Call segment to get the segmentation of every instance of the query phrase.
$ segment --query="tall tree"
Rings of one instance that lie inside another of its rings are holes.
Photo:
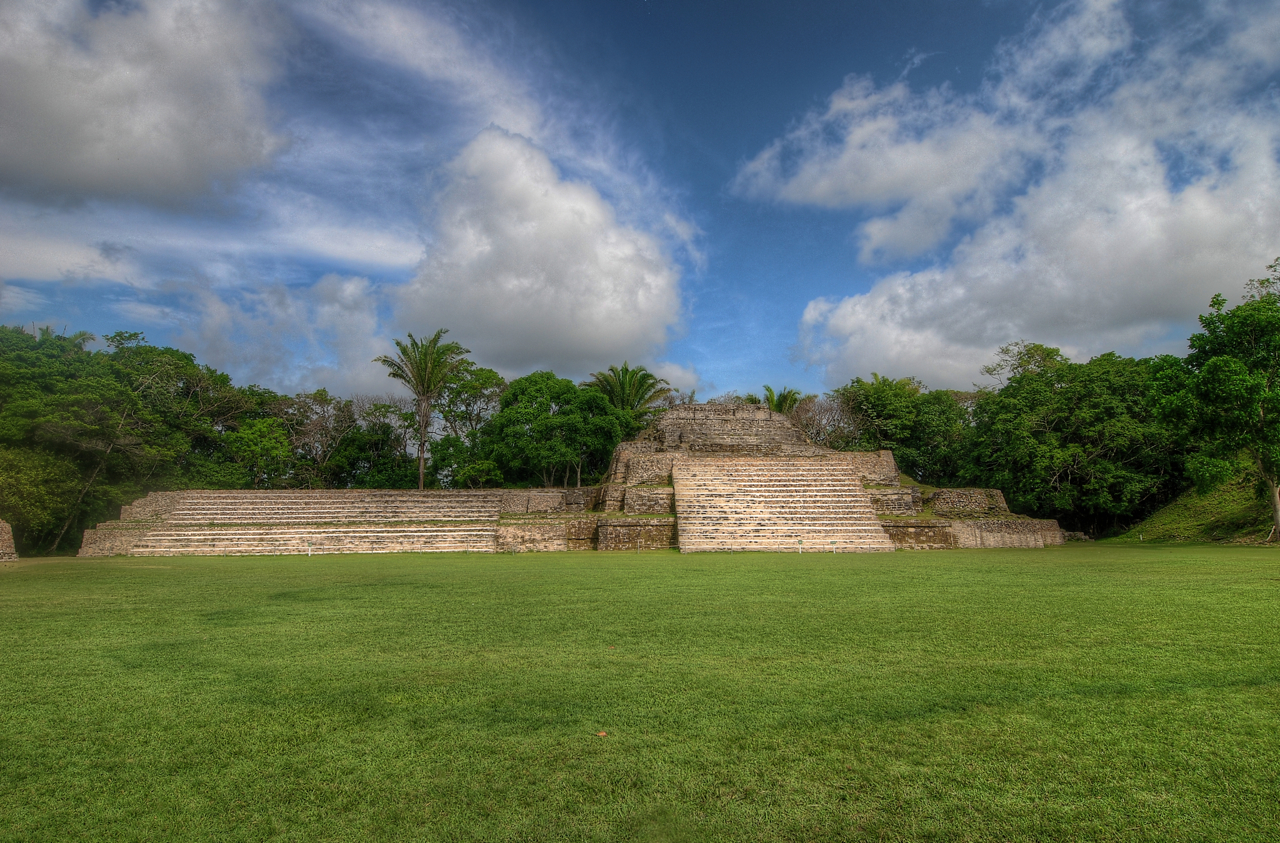
[[[570,472],[576,470],[578,486],[584,471],[605,467],[613,449],[622,438],[636,431],[635,414],[612,405],[599,390],[579,387],[546,371],[515,379],[502,397],[501,409],[484,429],[485,450],[501,465],[503,476],[513,481],[522,477],[540,480],[545,487],[555,485],[560,477],[567,487]]]
[[[449,434],[461,438],[466,438],[480,429],[499,409],[501,397],[507,387],[505,379],[494,370],[477,366],[471,360],[465,360],[454,370],[441,395],[438,410],[440,418]]]
[[[625,360],[621,367],[611,365],[607,371],[593,373],[589,379],[582,382],[579,386],[599,390],[613,407],[643,416],[647,415],[664,399],[673,393],[669,383],[653,374],[643,366],[631,368]]]
[[[1265,484],[1276,530],[1280,533],[1280,257],[1268,266],[1270,277],[1247,282],[1244,302],[1229,310],[1222,295],[1213,296],[1210,313],[1198,317],[1203,330],[1189,339],[1191,351],[1179,367],[1167,365],[1163,373],[1167,398],[1162,408],[1169,419],[1184,425],[1202,444],[1202,450],[1188,458],[1187,470],[1201,488],[1216,485],[1234,474],[1240,454],[1246,455]]]
[[[797,389],[785,387],[776,393],[770,385],[764,385],[764,398],[763,402],[770,410],[788,415],[792,413],[801,400],[805,397]]]
[[[975,402],[971,426],[967,426],[962,479],[969,484],[1002,489],[1013,511],[1060,519],[1065,525],[1097,535],[1115,531],[1142,517],[1181,490],[1183,438],[1159,420],[1158,364],[1107,353],[1082,364],[1073,363],[1052,348],[1036,352],[1037,365],[1017,371],[1000,390],[980,393]]]
[[[388,376],[399,381],[409,389],[414,397],[419,476],[419,489],[424,489],[425,461],[435,404],[455,371],[463,364],[464,355],[471,352],[455,342],[441,342],[448,329],[439,329],[428,341],[422,342],[409,333],[407,343],[396,339],[398,354],[394,357],[382,355],[373,360],[388,367]]]

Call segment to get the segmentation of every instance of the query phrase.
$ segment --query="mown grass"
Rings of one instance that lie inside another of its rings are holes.
[[[0,573],[0,840],[194,840],[1267,840],[1280,829],[1280,562],[1273,548],[1092,546],[1053,549],[847,555],[571,554],[138,559],[52,562]]]

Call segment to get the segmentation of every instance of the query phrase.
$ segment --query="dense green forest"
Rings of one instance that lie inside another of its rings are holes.
[[[615,445],[643,428],[653,414],[693,399],[639,367],[611,366],[579,385],[545,371],[509,381],[466,358],[467,350],[441,337],[397,343],[399,355],[378,358],[407,390],[386,395],[337,397],[322,389],[286,397],[255,385],[241,386],[183,351],[149,345],[141,333],[120,332],[104,337],[105,349],[88,350],[95,337],[0,327],[0,517],[12,525],[20,554],[74,552],[86,527],[118,515],[119,507],[153,490],[192,488],[379,488],[586,485],[600,480]],[[968,391],[932,390],[915,378],[860,377],[822,396],[765,386],[762,396],[729,393],[712,401],[763,403],[789,415],[817,443],[845,450],[892,449],[903,471],[926,485],[998,487],[1015,512],[1058,519],[1064,527],[1102,537],[1122,531],[1186,491],[1249,478],[1280,525],[1280,390],[1280,259],[1268,278],[1249,281],[1244,301],[1232,308],[1215,296],[1186,357],[1128,358],[1110,353],[1077,364],[1052,347],[1022,341],[1008,344],[983,371],[992,385]]]

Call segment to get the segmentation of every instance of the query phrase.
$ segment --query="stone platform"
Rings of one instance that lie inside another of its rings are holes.
[[[999,490],[942,488],[925,497],[918,485],[903,485],[891,451],[838,452],[812,444],[787,417],[757,405],[686,405],[667,410],[634,441],[618,445],[602,486],[582,489],[521,489],[462,491],[371,490],[191,491],[154,493],[124,509],[120,520],[86,531],[80,555],[188,555],[377,552],[501,552],[678,548],[683,552],[742,550],[853,552],[966,547],[1040,547],[1063,542],[1058,524],[1011,515]]]

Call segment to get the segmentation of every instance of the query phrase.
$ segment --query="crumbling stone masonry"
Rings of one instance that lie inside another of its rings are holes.
[[[1009,547],[1039,548],[1064,544],[1064,534],[1055,521],[1025,518],[1008,518],[987,520],[919,519],[883,519],[883,527],[899,550],[922,550],[968,548],[1004,548]]]
[[[7,522],[0,521],[0,561],[9,561],[18,559],[15,548],[11,527]]]
[[[661,518],[628,518],[606,517],[600,519],[598,526],[598,549],[603,551],[650,550],[674,548],[678,546],[677,524],[675,517]]]
[[[938,489],[927,499],[935,515],[943,517],[979,518],[985,516],[1006,516],[1010,513],[1007,504],[1001,491],[993,489],[965,488]]]

